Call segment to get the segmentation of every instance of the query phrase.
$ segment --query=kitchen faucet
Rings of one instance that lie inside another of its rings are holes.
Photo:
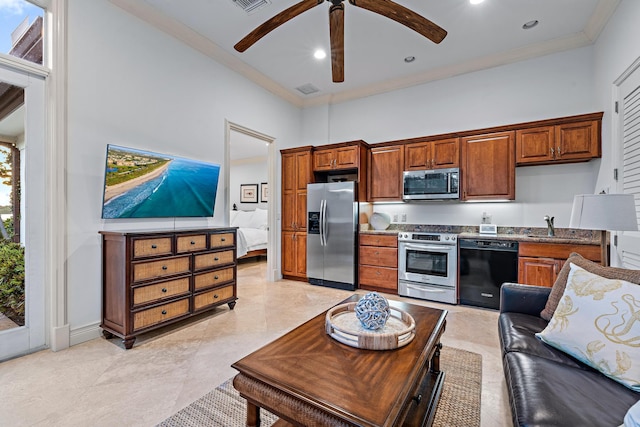
[[[554,221],[554,217],[550,217],[549,215],[545,215],[543,219],[547,222],[547,235],[550,236],[555,236]]]

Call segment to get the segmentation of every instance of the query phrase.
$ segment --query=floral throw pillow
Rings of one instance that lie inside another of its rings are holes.
[[[640,286],[623,280],[607,279],[587,271],[571,263],[569,275],[564,293],[551,320],[545,329],[536,336],[548,344],[574,357],[635,391],[640,391]]]

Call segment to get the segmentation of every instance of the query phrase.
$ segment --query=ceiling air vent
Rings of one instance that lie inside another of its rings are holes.
[[[321,90],[309,83],[304,85],[303,85],[296,88],[296,90],[297,90],[305,95],[307,95],[318,92]]]
[[[241,8],[248,14],[250,14],[263,7],[270,4],[272,2],[269,0],[232,0],[235,4]]]

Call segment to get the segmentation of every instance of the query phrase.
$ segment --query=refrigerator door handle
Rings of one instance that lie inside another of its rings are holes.
[[[321,246],[326,246],[325,238],[324,233],[324,226],[325,214],[326,200],[322,199],[320,205],[320,209],[319,228],[320,242]]]

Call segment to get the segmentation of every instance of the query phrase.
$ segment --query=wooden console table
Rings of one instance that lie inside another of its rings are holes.
[[[364,350],[347,346],[336,341],[325,333],[325,313],[320,314],[297,328],[232,365],[239,373],[234,379],[234,386],[247,401],[247,427],[260,426],[260,408],[265,408],[281,418],[277,425],[350,426],[428,426],[432,424],[445,375],[439,368],[440,338],[445,329],[447,311],[393,301],[389,301],[391,305],[412,314],[416,323],[416,336],[412,342],[400,349],[384,351]],[[357,295],[343,302],[356,301]]]
[[[114,335],[121,337],[125,348],[129,349],[133,346],[137,335],[212,309],[225,303],[233,310],[237,300],[236,283],[236,227],[186,230],[151,231],[102,231],[103,283],[102,329],[105,337],[110,338]]]

